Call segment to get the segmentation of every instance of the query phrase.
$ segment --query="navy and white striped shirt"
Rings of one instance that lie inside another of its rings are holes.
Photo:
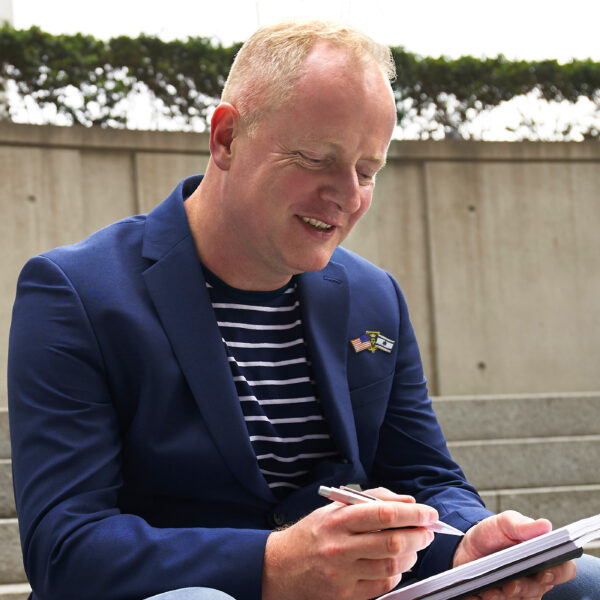
[[[303,487],[313,481],[312,471],[315,465],[324,458],[336,456],[337,452],[319,404],[304,341],[300,305],[294,279],[283,288],[270,292],[243,291],[230,287],[205,269],[208,291],[225,346],[248,432],[261,471],[274,494],[281,499],[291,491]]]

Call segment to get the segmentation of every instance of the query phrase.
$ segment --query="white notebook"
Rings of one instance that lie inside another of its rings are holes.
[[[536,572],[550,566],[558,564],[581,555],[583,546],[592,540],[600,538],[600,514],[573,523],[543,535],[441,573],[381,596],[379,600],[454,600],[474,594],[489,587],[494,587],[505,581]]]

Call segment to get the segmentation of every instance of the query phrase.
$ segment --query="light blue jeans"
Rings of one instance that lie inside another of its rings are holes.
[[[586,555],[576,560],[577,566],[577,577],[571,581],[556,587],[544,596],[544,600],[600,600],[600,559]],[[229,595],[214,589],[195,587],[171,591],[151,597],[145,600],[234,600]]]
[[[577,565],[577,576],[573,580],[554,588],[544,596],[544,600],[600,600],[600,559],[585,554],[575,561]]]

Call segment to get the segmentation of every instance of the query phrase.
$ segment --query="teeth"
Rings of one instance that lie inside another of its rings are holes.
[[[313,218],[301,217],[302,220],[306,223],[320,230],[330,230],[332,227],[332,225],[327,224],[319,220]]]

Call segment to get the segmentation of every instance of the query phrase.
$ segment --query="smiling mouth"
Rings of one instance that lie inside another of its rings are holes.
[[[305,217],[300,217],[302,221],[320,231],[327,231],[332,230],[333,226],[317,219]]]

